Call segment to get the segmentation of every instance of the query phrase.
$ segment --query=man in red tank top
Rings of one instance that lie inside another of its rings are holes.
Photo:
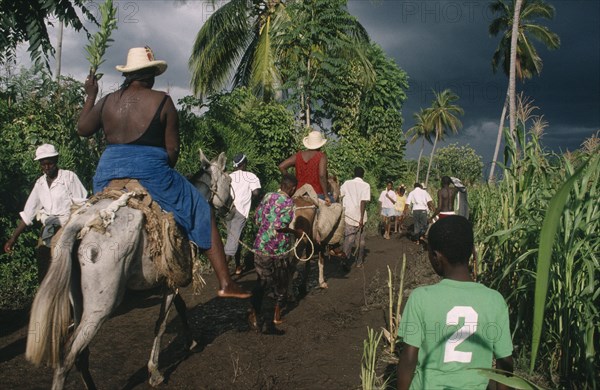
[[[301,188],[305,184],[310,184],[317,194],[319,198],[324,199],[327,192],[327,182],[328,178],[326,154],[319,149],[328,141],[320,131],[313,130],[303,139],[303,143],[307,150],[300,151],[291,156],[279,164],[279,169],[283,174],[288,173],[289,168],[294,167],[298,183],[297,188]]]

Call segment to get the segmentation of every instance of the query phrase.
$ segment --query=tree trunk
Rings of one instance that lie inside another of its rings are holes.
[[[428,166],[427,175],[426,173],[425,187],[428,187],[428,181],[430,173],[431,167],[433,160],[433,158],[435,151],[438,139],[439,132],[437,131],[436,130],[436,135],[433,146]]]
[[[310,127],[311,123],[310,116],[310,94],[309,90],[310,86],[310,83],[306,83],[309,85],[305,85],[305,112],[306,128]],[[310,80],[310,64],[311,66],[310,58],[308,58],[307,63],[307,80]]]
[[[416,174],[416,178],[415,182],[419,182],[420,169],[420,165],[423,151],[424,147],[424,139],[422,139],[422,146],[421,146],[419,155],[418,160],[417,170]]]
[[[520,16],[520,12],[522,4],[522,0],[516,0],[515,4],[512,29],[511,41],[510,62],[509,85],[509,109],[510,131],[511,137],[514,137],[516,125],[516,67],[517,45],[519,32]]]
[[[496,144],[489,176],[488,180],[488,184],[491,184],[493,180],[495,168],[497,161],[503,130],[509,96],[508,89],[506,95],[500,120]]]
[[[64,25],[62,20],[60,20],[59,23],[57,45],[57,50],[56,61],[57,59],[56,68],[56,75],[55,75],[57,82],[61,74],[61,65],[62,53],[63,33]]]

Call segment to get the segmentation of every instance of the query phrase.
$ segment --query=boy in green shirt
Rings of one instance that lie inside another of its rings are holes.
[[[468,265],[474,243],[472,226],[468,220],[460,216],[449,216],[434,223],[429,232],[429,258],[433,268],[444,279],[435,285],[419,287],[412,292],[405,307],[398,332],[404,343],[398,366],[398,390],[411,389],[486,389],[489,381],[472,368],[491,368],[495,356],[497,369],[513,372],[512,345],[507,306],[502,296],[497,292],[471,280]],[[504,385],[498,384],[496,389],[507,389]]]

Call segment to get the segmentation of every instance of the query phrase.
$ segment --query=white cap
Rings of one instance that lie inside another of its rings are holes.
[[[53,145],[49,144],[43,144],[36,149],[36,152],[34,160],[36,161],[47,158],[52,157],[58,156],[59,153],[58,153]]]

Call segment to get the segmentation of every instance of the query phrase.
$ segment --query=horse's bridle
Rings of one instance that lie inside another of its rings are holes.
[[[200,176],[197,180],[198,184],[200,184],[207,188],[206,194],[200,191],[202,195],[204,195],[209,204],[216,210],[221,214],[226,214],[230,213],[234,206],[233,195],[231,198],[229,204],[223,199],[219,196],[217,189],[217,181],[209,171],[206,167],[202,172]],[[214,205],[213,201],[216,197],[219,200],[223,206],[217,209]],[[207,181],[205,178],[207,175],[209,178]],[[213,165],[211,162],[210,164],[211,168]]]

